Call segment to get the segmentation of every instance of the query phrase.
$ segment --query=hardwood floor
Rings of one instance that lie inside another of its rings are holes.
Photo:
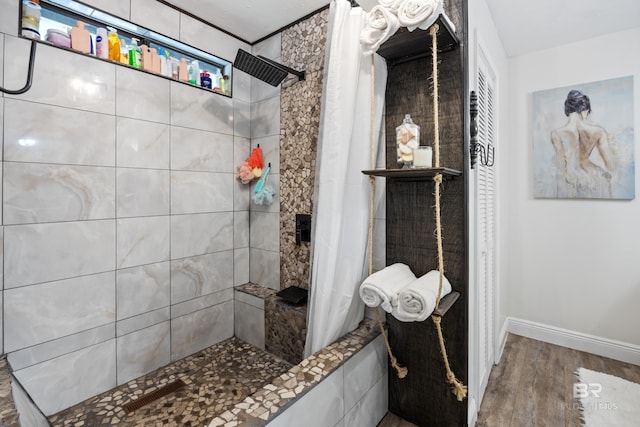
[[[553,427],[560,426],[573,427],[581,425],[578,401],[573,398],[573,386],[576,381],[575,371],[581,367],[614,375],[640,384],[640,366],[627,363],[510,334],[507,340],[500,364],[493,368],[478,416],[477,427],[508,427],[538,426]]]
[[[573,386],[576,381],[575,372],[581,367],[617,376],[633,382],[640,383],[640,366],[622,362],[516,335],[509,334],[500,364],[493,368],[478,416],[477,427],[576,427],[581,426],[580,413],[577,400],[573,399]],[[389,412],[377,427],[417,427]]]

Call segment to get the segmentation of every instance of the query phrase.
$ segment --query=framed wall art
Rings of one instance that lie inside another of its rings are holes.
[[[624,77],[533,92],[533,170],[534,174],[533,193],[536,198],[593,199],[633,199],[635,194],[634,133],[633,98],[633,76]]]

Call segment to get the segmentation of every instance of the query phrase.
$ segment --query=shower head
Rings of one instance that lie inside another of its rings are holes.
[[[234,67],[251,75],[273,86],[278,86],[285,78],[289,73],[297,76],[299,80],[304,80],[305,76],[305,72],[292,69],[262,56],[255,56],[239,48],[234,63]]]

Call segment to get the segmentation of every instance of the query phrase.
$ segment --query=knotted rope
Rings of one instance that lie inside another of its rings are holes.
[[[435,134],[434,143],[434,167],[440,168],[439,105],[438,81],[437,34],[439,27],[436,23],[430,29],[430,33],[432,40],[432,65],[433,87],[434,130]],[[443,178],[441,172],[434,175],[435,199],[435,209],[436,231],[438,258],[439,280],[439,287],[437,295],[435,308],[437,309],[441,300],[443,284],[444,270],[444,261],[442,239],[442,231],[440,201],[440,190]],[[452,385],[452,391],[456,396],[458,401],[462,401],[467,395],[467,387],[457,379],[450,366],[443,337],[441,322],[441,317],[436,315],[431,316],[437,330],[441,353],[445,367],[447,380]]]
[[[371,55],[371,104],[370,127],[370,168],[375,169],[375,126],[374,122],[375,116],[375,76],[374,55]],[[375,188],[375,178],[369,175],[369,222],[368,245],[368,275],[373,274],[373,229],[374,221],[373,217]],[[407,368],[399,365],[391,349],[378,308],[374,308],[379,327],[385,343],[391,364],[396,371],[399,378],[405,378],[408,372]]]

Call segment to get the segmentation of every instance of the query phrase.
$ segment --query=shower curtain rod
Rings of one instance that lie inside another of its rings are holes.
[[[12,95],[17,95],[22,94],[26,92],[30,89],[32,84],[34,63],[35,59],[36,45],[37,44],[35,40],[31,40],[31,44],[29,62],[27,78],[27,83],[26,81],[25,86],[20,89],[14,90],[6,89],[0,86],[0,91],[7,94]]]

